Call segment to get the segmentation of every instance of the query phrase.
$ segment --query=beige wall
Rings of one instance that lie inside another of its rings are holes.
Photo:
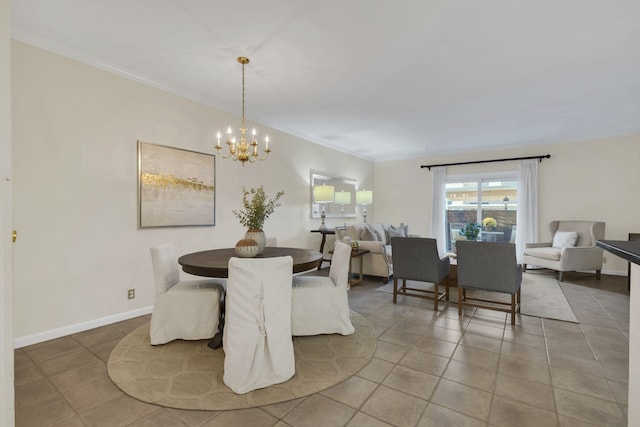
[[[231,211],[241,207],[241,188],[263,184],[269,195],[284,189],[283,206],[279,207],[265,225],[267,235],[276,236],[280,245],[318,249],[321,235],[309,231],[318,227],[320,220],[310,218],[309,169],[321,170],[355,178],[370,187],[373,183],[373,163],[310,143],[295,137],[271,130],[273,152],[267,161],[242,166],[238,162],[216,158],[216,226],[137,230],[137,139],[212,154],[216,128],[238,119],[202,105],[31,46],[14,41],[12,45],[15,196],[13,221],[22,234],[15,247],[15,336],[25,344],[78,328],[148,307],[153,304],[153,286],[149,247],[165,242],[173,243],[179,253],[233,246],[245,232]],[[136,288],[136,299],[128,301],[126,297],[128,288]]]
[[[375,163],[375,182],[376,198],[374,210],[376,218],[386,218],[393,223],[405,222],[409,224],[411,232],[426,236],[429,231],[431,190],[431,172],[420,165],[551,154],[552,158],[543,160],[539,168],[540,239],[547,241],[551,238],[548,228],[549,221],[556,219],[573,219],[598,220],[606,222],[605,238],[613,240],[626,240],[629,232],[640,232],[640,202],[637,186],[640,182],[640,136],[575,143],[566,143],[480,153],[427,157],[419,159],[383,162]],[[447,174],[453,175],[496,172],[518,170],[516,161],[447,167]],[[606,262],[604,271],[626,275],[627,263],[610,254],[605,254]]]

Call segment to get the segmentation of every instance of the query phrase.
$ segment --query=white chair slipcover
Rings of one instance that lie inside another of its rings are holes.
[[[229,273],[227,285],[225,321],[223,339],[223,348],[225,353],[223,382],[236,393],[241,394],[289,380],[295,373],[295,365],[293,343],[291,333],[291,295],[293,260],[291,256],[267,258],[231,258],[229,262]]]
[[[347,291],[349,287],[349,266],[351,258],[351,247],[344,243],[336,241],[330,269],[329,277],[313,276],[295,276],[293,280],[292,301],[292,332],[294,336],[338,333],[344,335],[350,335],[355,331],[350,316]]]
[[[176,339],[195,340],[212,338],[218,330],[220,311],[220,300],[224,293],[224,282],[208,279],[180,280],[177,258],[174,247],[169,244],[164,244],[150,249],[153,267],[156,291],[153,311],[151,319],[150,338],[152,345],[164,344]]]

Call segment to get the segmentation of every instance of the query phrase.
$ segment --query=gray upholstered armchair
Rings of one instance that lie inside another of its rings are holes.
[[[511,313],[511,324],[515,326],[515,314],[520,311],[520,291],[522,279],[522,267],[517,264],[516,257],[515,245],[510,243],[477,242],[469,241],[458,241],[457,246],[458,313],[462,316],[462,306],[468,306],[496,310]],[[478,297],[467,295],[467,290],[472,290],[510,294],[511,298],[510,303],[495,299],[488,299],[484,296]]]
[[[438,310],[438,301],[448,295],[448,289],[449,285],[447,280],[450,272],[450,261],[448,257],[440,258],[437,247],[437,239],[416,237],[392,237],[391,244],[394,255],[394,289],[393,304],[397,302],[397,295],[412,296],[434,300],[434,311]],[[433,291],[407,287],[406,280],[434,283]],[[439,287],[442,283],[446,288],[446,292],[440,292]],[[402,285],[398,289],[398,280],[402,280]]]
[[[563,273],[567,271],[590,270],[595,270],[597,279],[600,279],[603,260],[603,250],[595,246],[597,240],[604,239],[605,229],[605,223],[593,221],[551,221],[550,228],[553,242],[535,243],[527,243],[523,256],[523,266],[525,271],[528,264],[559,271],[559,280],[563,281]]]

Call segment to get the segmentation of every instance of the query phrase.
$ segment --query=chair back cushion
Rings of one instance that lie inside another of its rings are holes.
[[[516,261],[516,252],[515,245],[510,243],[477,242],[470,241],[458,241],[457,246],[457,268],[458,286],[462,288],[468,288],[507,293],[514,293],[519,288],[522,278],[522,271]]]
[[[431,238],[413,237],[393,237],[391,241],[393,260],[394,278],[439,283],[449,274],[449,270],[448,257],[445,261],[446,266],[440,267],[441,262],[438,251],[436,239]]]
[[[563,220],[561,221],[552,221],[550,224],[551,235],[555,237],[556,232],[577,232],[578,236],[575,246],[595,246],[597,240],[604,239],[605,223],[603,222],[576,220]]]
[[[288,380],[295,372],[295,368],[291,324],[292,279],[293,262],[292,256],[267,258],[231,258],[229,262],[229,275],[227,283],[225,324],[223,338],[223,346],[225,353],[223,381],[235,392],[241,394]]]
[[[164,244],[150,249],[153,268],[156,293],[164,293],[176,283],[179,281],[179,272],[177,258],[174,247],[169,244]]]
[[[348,278],[351,255],[351,247],[344,243],[337,241],[334,247],[334,252],[332,258],[329,276],[337,288],[338,287],[348,288],[348,284],[349,276]]]

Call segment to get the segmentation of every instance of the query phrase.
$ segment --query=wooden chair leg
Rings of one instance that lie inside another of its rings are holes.
[[[517,312],[520,313],[521,305],[521,289],[518,289],[517,294]]]
[[[558,280],[561,282],[563,282],[564,278],[563,276],[563,272],[561,270],[559,273]]]
[[[434,286],[434,311],[438,311],[439,294],[438,291],[439,286],[438,283],[435,283]]]
[[[515,294],[511,294],[511,325],[515,325],[515,314],[516,298],[516,294],[514,293]]]
[[[601,279],[601,270],[596,270],[596,279],[599,280]]]
[[[397,285],[397,278],[394,277],[393,281],[394,285],[393,299],[393,303],[396,304],[397,300],[397,290],[398,292]]]
[[[462,301],[463,299],[462,294],[462,290],[459,286],[458,289],[458,312],[459,316],[462,316]]]

